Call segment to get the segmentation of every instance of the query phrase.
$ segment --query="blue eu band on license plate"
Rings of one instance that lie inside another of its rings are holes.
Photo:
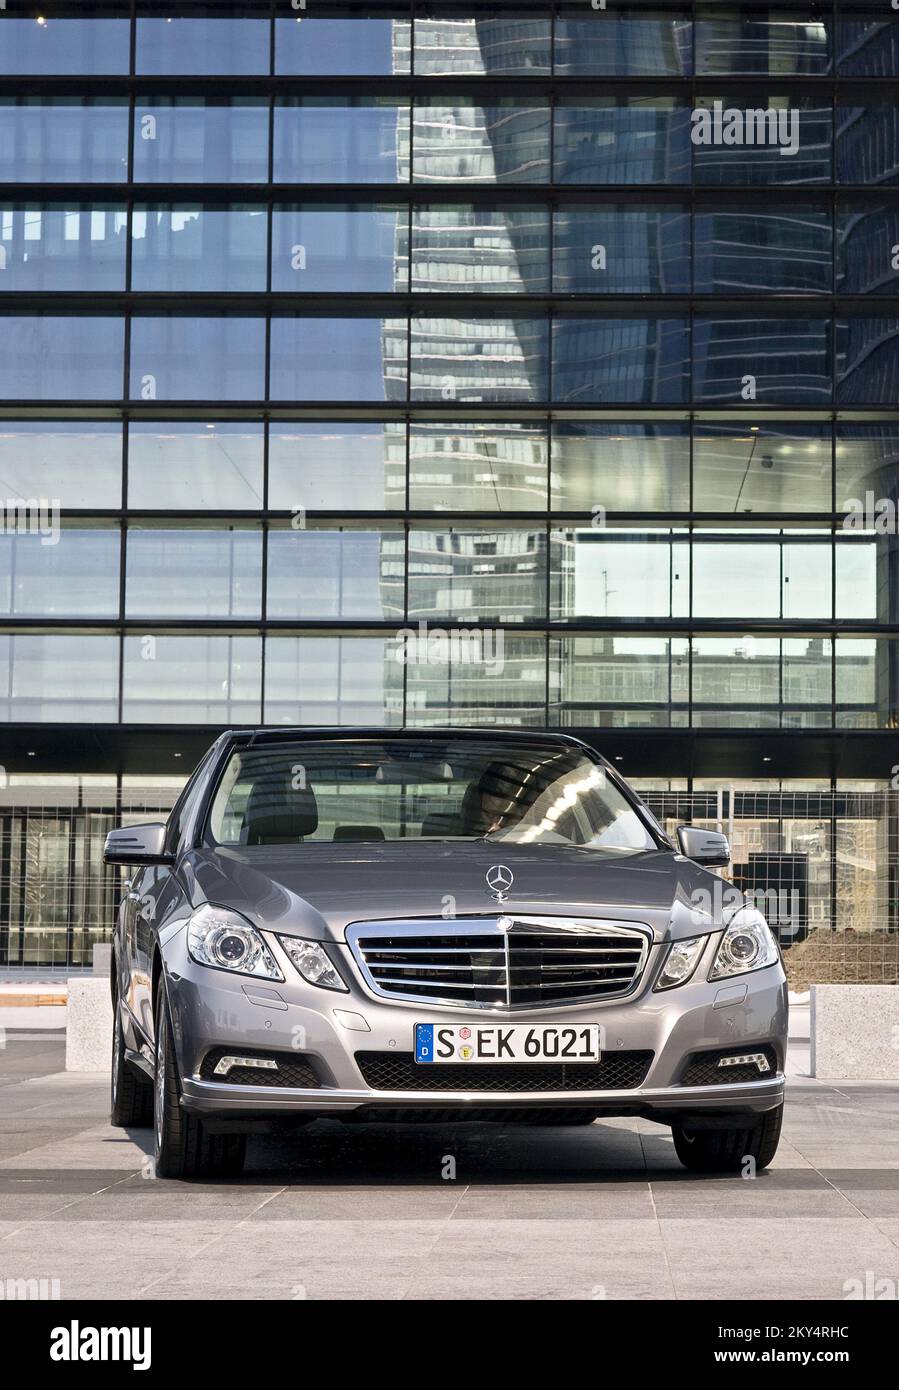
[[[415,1062],[420,1063],[433,1062],[434,1058],[433,1036],[434,1024],[417,1024],[415,1028]]]

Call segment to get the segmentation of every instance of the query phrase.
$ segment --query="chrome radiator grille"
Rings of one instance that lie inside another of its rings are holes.
[[[550,1008],[580,1001],[611,998],[631,993],[643,973],[650,942],[650,932],[639,927],[556,918],[507,916],[448,925],[445,920],[359,923],[347,929],[347,939],[364,980],[375,993],[386,997],[488,1009]]]

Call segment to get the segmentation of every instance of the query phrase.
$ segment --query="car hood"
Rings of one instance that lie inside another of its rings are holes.
[[[633,921],[651,926],[655,941],[677,939],[713,929],[722,922],[722,893],[731,914],[743,899],[730,885],[678,854],[656,850],[630,854],[565,847],[474,842],[397,842],[371,844],[353,843],[190,850],[179,869],[194,907],[207,902],[236,910],[260,928],[322,940],[344,941],[347,925],[365,920],[472,917],[522,913]],[[498,863],[510,869],[514,879],[503,904],[497,904],[486,881],[487,871]]]

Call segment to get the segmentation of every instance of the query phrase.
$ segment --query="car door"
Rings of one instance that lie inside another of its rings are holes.
[[[136,959],[135,920],[137,897],[134,884],[139,881],[140,874],[138,870],[133,877],[124,881],[124,895],[119,906],[117,922],[117,937],[116,962],[118,977],[118,996],[125,1004],[131,1014],[136,1015],[134,1006],[137,963]]]
[[[172,864],[147,866],[134,881],[132,911],[135,967],[133,977],[134,1014],[148,1041],[154,1042],[153,961],[157,933],[167,922],[190,907],[186,892],[178,875],[178,864],[198,806],[206,789],[209,771],[218,745],[214,745],[198,765],[175,804],[167,823],[165,847],[175,858]]]
[[[156,929],[167,883],[171,875],[171,868],[167,866],[149,866],[142,871],[132,893],[131,919],[133,923],[134,958],[133,987],[133,1011],[142,1031],[149,1040],[153,1040],[153,1014],[152,967]]]

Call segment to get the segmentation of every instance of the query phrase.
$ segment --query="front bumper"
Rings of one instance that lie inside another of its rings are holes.
[[[187,955],[184,931],[179,931],[164,945],[165,971],[185,1108],[211,1119],[239,1121],[312,1117],[375,1118],[380,1112],[420,1114],[429,1110],[465,1118],[466,1113],[555,1108],[591,1110],[600,1115],[643,1115],[667,1123],[757,1114],[778,1106],[783,1098],[788,1003],[785,977],[779,963],[733,981],[709,983],[703,978],[666,992],[651,992],[662,947],[654,946],[638,992],[628,1000],[502,1014],[395,1001],[373,996],[359,979],[347,948],[340,952],[340,966],[350,992],[340,993],[308,986],[269,936],[285,978],[284,983],[250,979],[199,966]],[[365,1083],[355,1053],[410,1054],[415,1022],[443,1020],[457,1022],[588,1022],[601,1024],[604,1053],[643,1051],[653,1054],[641,1084],[633,1089],[566,1090],[429,1090],[424,1066],[421,1089],[381,1090]],[[290,1052],[309,1061],[321,1084],[309,1088],[238,1084],[200,1078],[204,1056],[215,1047],[242,1054]],[[678,1084],[687,1061],[695,1052],[748,1049],[768,1044],[777,1058],[775,1072],[760,1079],[694,1087]],[[696,974],[703,977],[718,937],[713,936]]]

